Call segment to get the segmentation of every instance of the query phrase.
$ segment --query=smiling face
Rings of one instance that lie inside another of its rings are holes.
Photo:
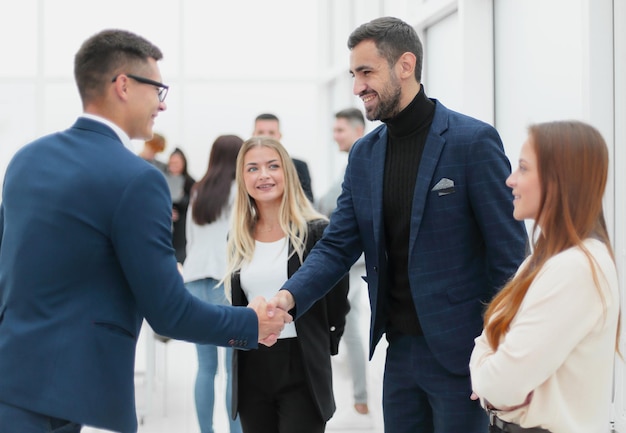
[[[278,152],[271,148],[264,146],[254,146],[247,151],[244,157],[243,164],[243,178],[246,190],[249,196],[253,198],[258,205],[274,203],[280,205],[284,192],[284,176],[283,165]]]
[[[541,199],[541,188],[539,176],[539,170],[536,152],[530,136],[521,148],[518,168],[508,177],[506,184],[512,189],[514,209],[513,217],[517,220],[532,219],[536,219],[540,207]]]
[[[365,40],[354,47],[351,52],[350,59],[350,71],[354,78],[353,93],[363,100],[367,119],[384,121],[393,117],[401,111],[402,88],[396,72],[396,67],[390,68],[389,64],[385,58],[381,56],[374,42],[370,40]]]
[[[125,83],[128,89],[129,97],[130,113],[127,132],[131,139],[150,139],[153,135],[153,128],[155,120],[160,111],[166,110],[166,103],[159,100],[159,88],[153,85],[143,83],[127,77]],[[157,62],[153,59],[148,59],[146,67],[137,74],[154,81],[160,82],[162,81]]]

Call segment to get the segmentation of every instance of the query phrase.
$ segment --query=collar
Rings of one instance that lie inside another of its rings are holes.
[[[119,138],[123,145],[129,150],[136,154],[134,146],[131,140],[127,134],[118,126],[116,124],[105,118],[94,114],[88,113],[83,113],[80,117],[86,118],[92,120],[102,123],[111,128],[116,134]]]
[[[420,84],[420,90],[413,100],[399,114],[385,122],[388,128],[390,136],[401,137],[411,135],[431,123],[435,105],[425,94],[424,86]]]

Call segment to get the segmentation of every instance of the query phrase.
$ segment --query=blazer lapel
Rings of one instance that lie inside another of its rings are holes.
[[[426,200],[441,153],[445,144],[445,140],[442,136],[443,132],[447,129],[448,119],[446,109],[438,101],[433,100],[436,104],[435,111],[432,124],[427,137],[418,172],[413,198],[410,233],[409,255],[413,251],[422,219]]]
[[[372,149],[371,166],[371,171],[372,175],[371,180],[372,212],[375,245],[382,245],[383,239],[383,190],[384,172],[387,144],[387,129],[384,128],[378,139],[374,144]]]
[[[289,257],[287,265],[288,279],[299,269],[301,265],[299,256],[295,253],[292,255],[294,251],[293,245],[289,241],[288,251]],[[313,231],[313,227],[310,221],[307,225],[307,229],[308,233],[305,248],[303,254],[303,261],[314,246],[317,240],[316,234]]]
[[[291,243],[289,243],[288,252],[290,256],[288,260],[287,266],[288,278],[289,278],[299,269],[300,265],[299,258],[297,254],[295,254],[291,255],[294,249]]]

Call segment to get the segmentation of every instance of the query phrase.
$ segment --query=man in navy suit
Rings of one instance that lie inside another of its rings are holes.
[[[349,36],[350,68],[354,78],[354,93],[363,100],[367,119],[383,121],[382,125],[357,142],[351,150],[340,197],[325,234],[312,251],[304,264],[270,303],[294,312],[296,319],[347,271],[364,251],[371,309],[370,357],[384,332],[389,343],[386,359],[383,393],[385,431],[389,433],[482,433],[487,431],[488,418],[477,402],[470,399],[471,387],[468,364],[475,337],[481,333],[483,307],[514,273],[525,256],[526,234],[523,224],[514,220],[511,191],[504,183],[511,170],[499,136],[492,126],[448,109],[439,101],[427,98],[421,83],[422,47],[414,28],[396,18],[382,17],[360,26]]]
[[[211,305],[201,302],[186,291],[179,273],[171,240],[171,198],[162,172],[130,151],[131,139],[150,139],[155,117],[167,108],[164,101],[169,86],[162,84],[157,62],[163,56],[159,49],[141,37],[121,30],[104,30],[84,42],[75,58],[75,76],[85,112],[70,129],[35,140],[18,151],[6,169],[0,213],[0,432],[5,433],[78,432],[83,424],[126,433],[137,431],[134,395],[135,347],[144,316],[158,334],[199,343],[254,349],[260,339],[270,345],[290,317],[277,310],[271,318],[262,299],[253,300],[249,308]]]

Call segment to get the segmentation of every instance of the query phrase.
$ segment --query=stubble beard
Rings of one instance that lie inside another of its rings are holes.
[[[384,122],[396,116],[400,112],[401,88],[394,76],[392,75],[389,85],[385,88],[383,93],[378,93],[379,104],[371,110],[366,110],[366,118],[371,121],[380,120]]]

